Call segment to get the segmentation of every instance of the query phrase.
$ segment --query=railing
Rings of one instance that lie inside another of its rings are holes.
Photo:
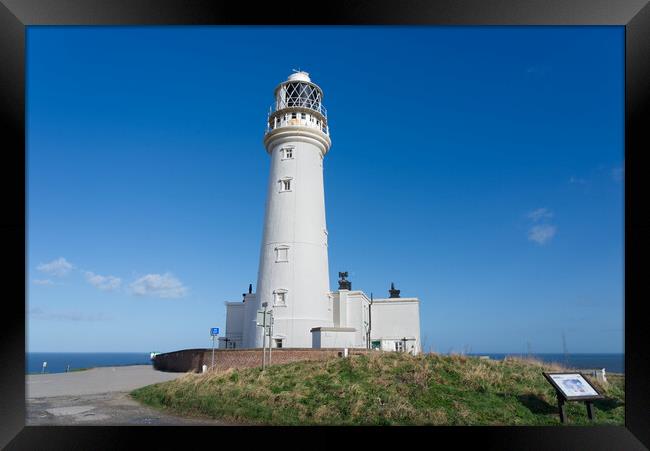
[[[274,112],[289,108],[305,108],[319,113],[325,118],[327,118],[327,111],[325,107],[319,102],[310,99],[300,98],[289,98],[291,99],[277,101],[270,108],[270,114],[274,113]]]
[[[305,126],[311,128],[316,128],[320,130],[325,134],[329,135],[329,127],[322,122],[318,124],[305,119],[294,118],[296,119],[291,119],[272,125],[267,119],[266,133],[267,133],[275,129],[287,126],[296,126],[294,125]],[[268,115],[270,119],[272,113]]]

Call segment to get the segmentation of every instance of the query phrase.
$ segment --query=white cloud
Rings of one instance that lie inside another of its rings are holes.
[[[53,276],[60,277],[67,275],[74,267],[73,265],[68,262],[65,258],[61,257],[48,263],[43,263],[38,265],[36,269],[40,271]]]
[[[103,314],[87,314],[80,312],[46,312],[39,308],[30,308],[29,314],[32,319],[43,320],[68,321],[73,321],[77,322],[82,321],[86,322],[105,321],[111,319],[111,318]]]
[[[84,274],[87,281],[92,285],[101,290],[106,291],[113,291],[119,289],[121,285],[121,279],[113,276],[104,276],[96,274],[90,271],[85,271]]]
[[[188,288],[182,284],[182,282],[169,273],[163,274],[148,274],[131,283],[130,287],[132,294],[139,296],[151,296],[163,298],[179,298],[184,296],[188,293]]]
[[[544,245],[552,239],[556,233],[557,228],[553,225],[547,224],[542,224],[540,225],[536,225],[531,228],[528,233],[528,239],[537,243],[540,245]]]
[[[52,280],[48,279],[34,279],[32,282],[36,285],[53,285],[55,284]]]
[[[527,216],[530,221],[530,227],[528,231],[527,239],[534,242],[539,245],[543,245],[549,242],[555,235],[557,231],[557,227],[551,223],[551,220],[554,216],[553,212],[547,208],[538,208],[530,212],[529,212]]]
[[[546,208],[539,208],[537,209],[532,211],[527,215],[529,219],[530,219],[534,222],[538,222],[541,220],[547,219],[551,219],[553,217],[553,213],[548,209]]]

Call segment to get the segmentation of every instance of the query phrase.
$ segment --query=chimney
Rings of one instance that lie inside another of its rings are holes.
[[[389,298],[400,298],[400,294],[401,290],[399,290],[395,289],[394,284],[395,283],[391,282],[391,287],[389,290]]]

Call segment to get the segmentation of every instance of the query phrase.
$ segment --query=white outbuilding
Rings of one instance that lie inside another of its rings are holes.
[[[271,346],[277,348],[372,348],[390,351],[420,353],[419,298],[402,298],[391,283],[390,298],[371,299],[362,291],[353,291],[346,272],[340,272],[339,289],[332,292],[329,287],[328,234],[326,223],[323,178],[323,161],[331,146],[330,132],[327,113],[322,103],[323,92],[303,70],[292,74],[275,88],[275,101],[270,110],[264,141],[265,148],[271,159],[270,175],[268,180],[265,216],[256,291],[251,286],[240,302],[226,302],[227,313],[225,337],[220,338],[220,348],[261,348],[266,338],[258,325],[259,311],[272,311],[273,321]]]

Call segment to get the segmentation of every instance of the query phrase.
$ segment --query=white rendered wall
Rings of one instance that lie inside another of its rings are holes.
[[[264,301],[274,313],[274,336],[284,338],[283,347],[312,347],[311,328],[332,326],[332,315],[329,298],[329,282],[322,157],[329,147],[329,139],[322,132],[298,126],[286,126],[269,133],[264,141],[272,159],[268,184],[263,237],[261,246],[255,306],[250,305],[251,313],[261,308]],[[262,332],[260,327],[251,334],[256,317],[247,315],[248,326],[244,347],[262,347]],[[276,248],[281,245],[289,246],[287,262],[276,262]],[[274,290],[286,290],[286,306],[274,306]],[[293,158],[283,160],[280,148],[293,146]],[[291,177],[291,191],[282,192],[280,180]]]
[[[395,351],[394,343],[405,337],[413,340],[406,341],[407,348],[414,347],[414,353],[420,353],[420,338],[419,299],[412,298],[375,299],[372,305],[371,318],[369,318],[370,298],[362,291],[339,290],[331,293],[333,306],[332,321],[335,327],[355,328],[355,332],[351,333],[352,338],[349,347],[367,348],[367,328],[371,326],[371,340],[381,340],[383,350],[390,351]]]
[[[313,337],[312,347],[316,349],[325,348],[356,348],[360,347],[356,343],[356,336],[354,330],[341,330],[337,331],[329,330],[321,330],[312,332]]]
[[[256,293],[245,295],[243,323],[242,327],[243,333],[243,342],[242,344],[244,348],[253,347],[251,344],[251,337],[255,336],[258,328],[256,325],[256,313],[259,305],[256,301]]]
[[[235,348],[241,348],[243,344],[243,334],[245,303],[239,302],[226,302],[226,321],[225,338],[232,341],[228,342],[228,347],[232,347],[231,343],[235,343]],[[219,348],[226,348],[227,341],[219,340]]]
[[[346,309],[347,311],[347,327],[352,327],[356,329],[354,342],[356,347],[363,348],[367,347],[366,341],[367,337],[368,317],[368,312],[369,298],[361,291],[349,291],[347,297]]]
[[[392,299],[375,299],[372,305],[371,320],[372,318],[371,340],[382,340],[382,349],[387,350],[394,351],[394,342],[399,341],[403,338],[414,338],[415,341],[406,341],[407,350],[414,346],[414,353],[418,354],[421,350],[420,333],[419,308],[419,300],[416,298],[394,298]]]

